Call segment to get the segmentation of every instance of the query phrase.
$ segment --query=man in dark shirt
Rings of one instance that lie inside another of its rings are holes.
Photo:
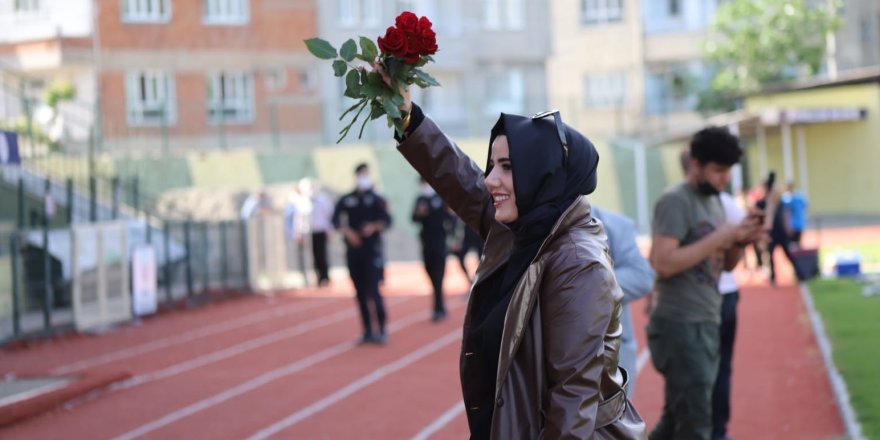
[[[447,230],[452,219],[447,207],[443,200],[424,179],[420,177],[420,194],[416,200],[412,216],[412,221],[421,225],[420,239],[422,246],[422,254],[424,265],[432,284],[434,301],[432,318],[435,322],[444,320],[447,315],[444,304],[443,293],[443,282],[448,252],[446,240],[447,236]]]
[[[346,255],[349,272],[356,290],[356,296],[360,310],[364,329],[363,336],[357,341],[361,344],[368,343],[387,344],[386,315],[382,298],[379,289],[379,284],[383,262],[381,233],[391,225],[391,218],[388,212],[386,200],[374,191],[367,164],[362,162],[355,169],[356,189],[340,198],[335,208],[332,220],[334,227],[342,233],[346,247]],[[379,332],[373,332],[369,303],[374,305]]]

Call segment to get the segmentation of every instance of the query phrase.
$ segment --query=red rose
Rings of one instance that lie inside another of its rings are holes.
[[[419,30],[431,30],[432,26],[432,22],[425,16],[424,16],[420,18],[418,22],[418,26]]]
[[[431,55],[437,52],[438,47],[436,41],[436,33],[429,28],[422,28],[417,36],[413,37],[414,44],[410,45],[416,47],[409,50],[415,50],[421,55]]]
[[[401,57],[405,63],[412,64],[414,64],[418,62],[420,58],[420,54],[417,50],[411,49],[408,52]]]
[[[413,12],[405,11],[397,17],[395,22],[397,27],[406,34],[409,35],[415,34],[420,24],[420,20]]]
[[[378,46],[383,53],[393,55],[399,57],[404,57],[407,52],[407,44],[405,35],[401,30],[394,27],[387,28],[385,36],[378,38]]]

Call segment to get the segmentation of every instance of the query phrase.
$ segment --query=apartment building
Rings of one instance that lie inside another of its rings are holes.
[[[548,96],[551,105],[565,109],[579,121],[579,126],[597,136],[639,136],[647,133],[656,134],[702,124],[703,116],[695,112],[699,91],[708,87],[714,73],[703,57],[703,45],[720,0],[550,0],[553,49],[547,58]],[[840,71],[880,64],[880,3],[875,0],[845,0],[840,14],[843,24],[834,39],[836,49],[830,53],[828,65]],[[818,6],[824,5],[826,0],[815,0]]]
[[[36,101],[51,81],[63,79],[76,85],[78,114],[69,117],[71,127],[93,127],[98,144],[106,150],[206,149],[210,148],[311,146],[320,141],[321,110],[315,61],[301,41],[317,33],[316,9],[311,0],[3,0],[0,4],[0,19],[9,24],[0,31],[0,70],[27,83],[27,95]]]
[[[545,61],[550,46],[549,17],[546,2],[541,0],[408,0],[327,0],[318,3],[319,31],[321,37],[338,46],[347,39],[361,35],[374,39],[384,34],[386,28],[394,24],[394,17],[405,10],[429,17],[437,34],[439,50],[435,56],[436,62],[425,69],[439,80],[443,87],[414,91],[414,100],[452,136],[485,136],[500,112],[517,113],[539,112],[547,107]],[[325,142],[334,142],[344,124],[336,119],[353,101],[342,96],[344,85],[341,79],[333,77],[329,65],[320,72]],[[365,141],[382,142],[390,140],[391,132],[380,120],[368,125],[364,135]],[[357,142],[357,136],[349,135],[346,141]]]

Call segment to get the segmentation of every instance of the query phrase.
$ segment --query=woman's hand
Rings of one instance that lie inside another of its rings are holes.
[[[398,107],[400,110],[405,111],[408,115],[411,111],[412,107],[412,103],[409,86],[401,84],[398,91],[404,98],[404,104]],[[391,88],[391,78],[382,66],[382,65],[376,62],[372,62],[371,65],[374,71],[380,74],[386,84]]]

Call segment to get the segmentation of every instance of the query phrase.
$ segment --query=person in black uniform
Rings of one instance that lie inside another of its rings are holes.
[[[453,213],[452,227],[453,233],[453,237],[451,243],[451,250],[458,260],[461,268],[468,281],[469,285],[473,283],[473,277],[468,270],[465,262],[467,254],[472,250],[476,251],[477,258],[481,259],[484,243],[479,234],[469,227]]]
[[[380,275],[383,265],[381,233],[391,225],[392,220],[387,208],[387,201],[374,191],[367,164],[362,162],[355,168],[356,182],[356,189],[340,198],[336,205],[332,219],[334,227],[342,233],[346,247],[347,264],[356,292],[356,296],[360,310],[364,329],[363,336],[358,340],[359,344],[372,343],[387,344],[386,321],[386,314],[379,288]],[[371,323],[371,315],[369,305],[372,301],[378,325],[378,332],[374,332]]]
[[[447,315],[444,304],[443,293],[443,282],[448,252],[447,247],[447,229],[452,218],[444,201],[423,178],[420,178],[420,194],[416,200],[412,216],[413,222],[421,224],[420,238],[422,246],[422,255],[425,268],[432,284],[434,301],[432,317],[432,321],[436,322],[444,320]]]

